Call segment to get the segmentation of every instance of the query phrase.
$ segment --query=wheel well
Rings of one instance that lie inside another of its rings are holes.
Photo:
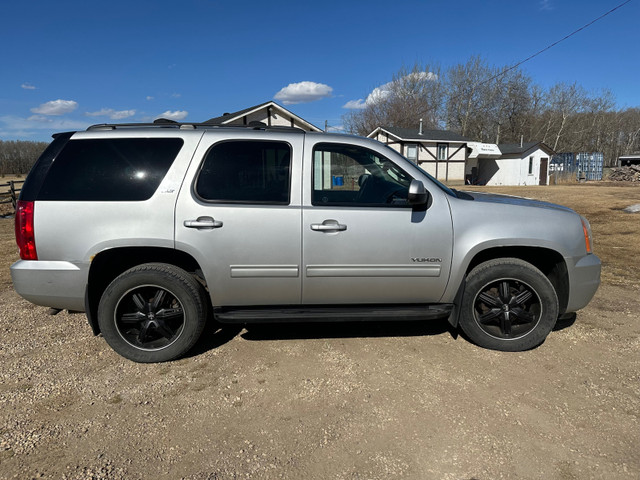
[[[553,286],[558,297],[559,307],[559,314],[565,313],[569,295],[569,281],[567,267],[562,255],[555,251],[550,249],[535,247],[496,247],[479,252],[472,260],[469,265],[467,270],[467,274],[478,265],[486,261],[498,258],[518,258],[531,264],[540,270],[549,280]]]
[[[185,252],[168,248],[156,247],[126,247],[106,250],[96,255],[91,262],[86,295],[86,313],[94,334],[100,333],[97,318],[98,305],[103,292],[116,277],[125,271],[137,265],[153,262],[170,264],[197,275],[204,283],[204,279],[199,265],[195,259]]]

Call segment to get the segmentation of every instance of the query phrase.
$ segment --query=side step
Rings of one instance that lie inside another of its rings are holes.
[[[330,322],[353,321],[425,320],[448,317],[454,304],[441,304],[413,305],[396,305],[316,306],[285,306],[263,307],[214,307],[214,318],[221,323],[272,323],[295,322]]]

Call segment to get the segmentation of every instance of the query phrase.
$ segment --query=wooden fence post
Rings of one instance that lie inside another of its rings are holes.
[[[16,209],[17,202],[14,181],[10,180],[9,183],[11,199],[14,210]]]

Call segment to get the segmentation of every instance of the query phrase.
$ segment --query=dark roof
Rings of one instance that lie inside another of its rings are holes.
[[[521,144],[519,143],[502,144],[498,144],[498,148],[499,148],[503,156],[508,155],[521,155],[527,152],[536,148],[540,148],[546,151],[550,154],[555,153],[549,146],[542,142],[525,142]]]
[[[244,114],[272,103],[272,102],[268,101],[261,104],[244,109],[234,112],[226,113],[221,116],[212,118],[204,122],[208,124],[220,124],[225,120],[231,118],[242,116]]]
[[[422,134],[419,133],[419,129],[415,128],[385,127],[380,127],[381,129],[386,131],[403,140],[409,140],[442,141],[447,141],[468,142],[472,140],[462,136],[454,132],[446,130],[423,130]]]

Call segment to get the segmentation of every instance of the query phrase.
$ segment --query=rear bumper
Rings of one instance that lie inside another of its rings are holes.
[[[576,259],[572,267],[568,262],[569,283],[570,288],[568,304],[565,312],[574,312],[586,306],[594,296],[600,284],[601,263],[599,258],[595,254],[590,254]]]
[[[86,310],[84,301],[88,275],[89,264],[79,264],[61,261],[30,261],[20,260],[12,265],[10,269],[14,288],[19,295],[32,303],[43,306],[80,311]]]

